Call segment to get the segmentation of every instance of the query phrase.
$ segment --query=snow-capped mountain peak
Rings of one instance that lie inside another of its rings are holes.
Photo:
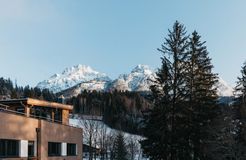
[[[103,73],[99,73],[98,71],[93,70],[90,66],[82,65],[77,65],[69,68],[67,68],[60,74],[55,74],[52,76],[47,80],[41,81],[43,82],[38,83],[37,87],[41,88],[42,89],[47,88],[56,93],[61,91],[72,87],[78,84],[83,82],[96,81],[111,81],[111,80],[107,75]]]
[[[137,73],[135,72],[139,73],[148,74],[152,74],[153,72],[153,71],[148,65],[144,65],[140,64],[136,66],[131,72],[132,73]]]
[[[123,74],[119,76],[116,80],[112,82],[111,87],[111,88],[120,90],[137,91],[149,91],[149,86],[151,85],[149,80],[152,79],[153,79],[155,73],[154,72],[149,66],[145,65],[138,65],[128,74]]]
[[[217,88],[217,92],[218,96],[223,97],[229,97],[233,96],[233,91],[234,91],[233,87],[232,87],[225,81],[220,77],[219,76],[217,84],[214,86]]]
[[[72,74],[78,72],[81,74],[82,73],[92,73],[97,74],[100,72],[95,71],[89,66],[78,64],[80,65],[73,66],[65,69],[62,73],[63,75],[66,74]]]
[[[149,80],[153,80],[156,74],[148,65],[142,65],[140,64],[133,68],[134,69],[127,74],[122,74],[116,79],[112,81],[106,74],[96,71],[89,66],[83,65],[77,65],[66,69],[60,74],[55,74],[48,79],[38,83],[37,87],[42,89],[47,88],[56,93],[67,89],[71,90],[66,95],[72,95],[70,94],[76,95],[80,93],[84,90],[98,90],[103,91],[114,90],[114,89],[126,91],[126,90],[131,91],[149,91],[149,88],[152,83],[153,82]],[[229,85],[221,78],[219,77],[218,82],[215,86],[217,88],[217,92],[220,97],[224,97],[233,96],[233,88]]]

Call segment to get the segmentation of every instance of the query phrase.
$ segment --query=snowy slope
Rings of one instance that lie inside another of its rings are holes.
[[[155,73],[149,66],[145,65],[138,65],[128,74],[122,74],[116,79],[112,81],[106,74],[101,73],[94,70],[91,67],[83,65],[78,65],[73,67],[65,69],[61,74],[56,74],[49,78],[49,79],[39,83],[37,86],[42,89],[47,88],[56,93],[63,91],[67,98],[69,96],[75,96],[82,92],[80,91],[87,90],[108,91],[116,89],[126,91],[126,90],[131,91],[149,91],[149,87],[151,83],[150,79],[154,79]],[[233,96],[233,88],[229,85],[221,78],[219,77],[218,82],[215,86],[220,97],[227,96]]]
[[[76,96],[81,93],[85,90],[90,91],[96,90],[97,91],[105,91],[109,83],[111,83],[111,81],[106,81],[90,80],[92,81],[82,82],[78,84],[73,87],[69,88],[65,90],[63,90],[59,93],[61,94],[65,97],[69,97]]]
[[[127,144],[132,143],[136,144],[134,159],[135,160],[140,160],[138,159],[144,160],[148,160],[148,158],[143,157],[141,148],[140,141],[144,139],[145,138],[139,135],[136,135],[121,131],[111,128],[104,123],[103,121],[99,120],[94,120],[87,117],[81,118],[77,115],[73,115],[69,120],[69,125],[81,128],[83,128],[83,142],[84,144],[88,144],[89,136],[90,134],[88,133],[90,129],[92,129],[94,134],[96,132],[100,134],[97,134],[97,136],[93,136],[93,142],[94,144],[95,140],[98,142],[102,140],[102,137],[99,136],[102,135],[105,133],[104,137],[103,137],[105,141],[110,140],[110,142],[108,142],[108,145],[112,145],[113,144],[113,140],[112,137],[113,137],[119,132],[123,133],[126,145]],[[82,159],[86,159],[89,157],[86,157]]]
[[[232,87],[225,81],[220,77],[219,76],[218,83],[216,85],[217,89],[217,93],[219,97],[229,97],[233,96],[233,87]]]
[[[151,69],[149,66],[145,65],[138,65],[128,74],[123,74],[119,76],[119,78],[113,81],[110,87],[110,89],[126,90],[131,91],[148,91],[151,84],[151,78],[153,81],[155,73]]]
[[[151,70],[149,66],[145,65],[139,65],[133,69],[130,74],[126,74],[120,75],[118,79],[114,80],[111,85],[111,89],[125,90],[132,91],[149,91],[149,87],[151,84],[151,79],[153,80],[155,76],[155,72],[152,70]],[[214,86],[217,88],[217,92],[218,96],[223,97],[233,96],[233,88],[225,81],[220,77],[218,79],[218,83]]]
[[[99,90],[104,89],[104,83],[111,81],[109,77],[106,74],[100,73],[92,69],[91,67],[83,65],[78,65],[73,67],[67,68],[60,74],[56,74],[52,76],[47,80],[41,81],[43,82],[38,83],[37,87],[41,88],[42,89],[47,88],[56,93],[67,89],[72,87],[83,82],[85,83],[85,88],[89,87],[90,88],[97,89]],[[97,86],[92,85],[96,82],[102,82],[102,85],[98,84]]]

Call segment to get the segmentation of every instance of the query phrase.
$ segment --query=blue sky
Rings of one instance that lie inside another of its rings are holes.
[[[17,81],[18,85],[28,85],[35,86],[38,82],[48,78],[55,73],[60,73],[64,68],[79,64],[89,65],[96,70],[106,73],[111,77],[115,78],[121,73],[127,73],[138,64],[145,64],[149,65],[153,68],[159,67],[161,54],[156,50],[162,43],[167,34],[167,30],[172,27],[173,23],[177,20],[183,23],[189,32],[197,30],[206,44],[215,67],[214,71],[218,73],[222,78],[232,85],[234,85],[237,76],[239,76],[241,67],[246,58],[246,12],[245,8],[246,4],[246,0],[208,0],[204,1],[190,0],[157,0],[153,1],[147,0],[127,0],[123,1],[117,0],[44,0],[40,1],[36,0],[0,0],[0,54],[1,58],[0,65],[0,77],[10,78]]]

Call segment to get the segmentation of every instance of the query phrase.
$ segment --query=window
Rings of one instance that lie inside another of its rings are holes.
[[[0,139],[0,157],[18,157],[19,155],[19,141],[17,140],[10,140]]]
[[[76,144],[74,144],[68,143],[67,146],[67,155],[70,156],[76,156]]]
[[[54,113],[54,121],[60,123],[62,122],[62,110],[58,109],[56,109]]]
[[[46,107],[34,106],[36,107],[32,107],[30,111],[31,116],[37,118],[43,119],[45,120],[52,121],[52,109],[51,109],[47,107]]]
[[[33,157],[34,155],[34,141],[29,141],[28,144],[28,157]]]
[[[49,142],[48,143],[48,156],[61,156],[61,143]]]

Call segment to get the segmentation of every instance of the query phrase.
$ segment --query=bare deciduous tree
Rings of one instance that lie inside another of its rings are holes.
[[[90,116],[81,116],[79,122],[80,124],[83,128],[83,135],[84,143],[86,143],[89,147],[89,160],[92,160],[93,158],[93,148],[97,148],[98,131],[99,129],[99,122],[100,121],[96,120],[96,117],[92,115]],[[95,160],[96,159],[96,155],[94,155]]]

